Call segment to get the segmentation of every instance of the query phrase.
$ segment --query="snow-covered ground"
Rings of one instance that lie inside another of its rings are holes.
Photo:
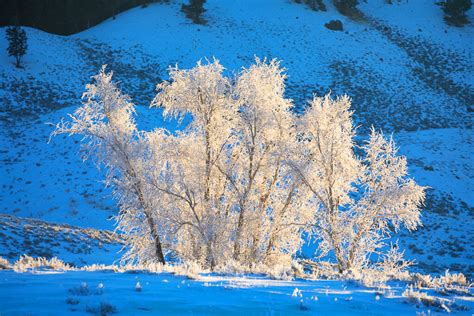
[[[113,221],[109,220],[117,211],[109,190],[103,187],[102,176],[91,161],[83,162],[78,153],[79,139],[60,136],[48,143],[51,126],[79,105],[84,86],[103,63],[112,69],[124,92],[130,94],[139,106],[139,126],[146,129],[165,125],[174,130],[177,122],[163,122],[159,110],[147,107],[154,94],[154,85],[166,76],[166,67],[178,63],[181,68],[192,67],[200,58],[216,56],[230,73],[250,64],[255,56],[281,59],[288,75],[288,93],[300,110],[312,93],[346,93],[353,97],[354,114],[362,137],[371,126],[393,133],[402,153],[408,156],[410,174],[421,184],[430,187],[423,217],[424,227],[416,233],[400,235],[400,244],[410,259],[417,259],[418,269],[427,272],[443,272],[446,268],[474,275],[474,228],[470,224],[474,218],[473,124],[474,84],[474,27],[454,28],[444,24],[441,11],[431,0],[408,1],[387,6],[384,0],[369,1],[359,6],[366,18],[362,21],[353,21],[341,15],[329,4],[327,12],[316,12],[287,0],[254,0],[250,1],[208,0],[205,4],[207,25],[197,25],[190,22],[179,9],[179,1],[132,9],[81,33],[70,36],[57,36],[26,27],[29,48],[24,60],[25,69],[15,69],[12,59],[5,53],[7,45],[3,28],[0,33],[0,193],[0,212],[17,217],[22,226],[32,218],[50,222],[62,232],[66,223],[80,228],[113,229]],[[18,291],[12,284],[24,284],[33,295],[54,277],[61,278],[64,285],[51,285],[51,294],[64,291],[60,304],[67,310],[74,307],[65,304],[67,289],[84,281],[94,286],[100,281],[123,294],[135,293],[126,283],[135,281],[133,275],[67,273],[59,275],[14,275],[9,272],[1,274],[1,301],[20,306],[20,302],[6,299]],[[0,232],[7,243],[0,243],[0,255],[14,260],[22,253],[38,254],[48,246],[50,253],[79,264],[93,261],[109,263],[119,258],[119,253],[96,248],[91,256],[73,255],[73,247],[51,244],[31,250],[36,245],[24,241],[17,228]],[[250,300],[265,311],[268,306],[281,306],[281,313],[298,310],[298,302],[288,295],[296,285],[290,284],[281,295],[277,287],[265,287],[262,296],[255,295],[261,288],[233,292],[240,301]],[[373,300],[374,295],[354,292],[354,301],[347,303],[342,295],[331,311],[345,313],[358,306],[356,296],[361,295],[364,302],[379,311],[380,302]],[[333,19],[340,19],[344,25],[344,32],[329,31],[323,24]],[[225,286],[220,286],[207,293],[218,302],[229,295]],[[393,305],[393,314],[415,311],[412,306]],[[160,289],[166,282],[151,281],[157,276],[144,275],[142,279]],[[144,308],[159,309],[151,295]],[[312,311],[325,304],[321,300],[308,303]],[[112,304],[122,311],[126,303],[113,299]],[[159,300],[177,300],[160,291]],[[184,310],[187,306],[179,301],[173,308]],[[206,309],[206,305],[195,301],[193,307]],[[108,277],[117,281],[115,285],[106,283]],[[203,290],[200,284],[189,295]],[[224,305],[219,311],[228,311],[233,308]],[[38,302],[50,300],[45,293]],[[470,10],[469,17],[474,22],[474,10]],[[84,245],[94,245],[95,241],[87,240]],[[14,252],[10,240],[16,238]],[[144,291],[135,295],[148,295],[145,286]],[[174,287],[181,281],[173,280]]]
[[[101,272],[29,273],[0,272],[0,282],[2,294],[0,300],[2,315],[70,315],[101,314],[101,305],[103,311],[112,311],[125,315],[306,315],[408,315],[424,312],[426,316],[444,314],[437,308],[411,303],[402,294],[406,289],[403,283],[392,282],[387,289],[368,289],[349,282],[324,280],[310,281],[301,280],[289,281],[278,281],[259,276],[202,276],[197,280],[165,273],[158,274]],[[455,300],[454,304],[459,307],[450,306],[455,315],[471,314],[460,307],[474,308],[472,297],[454,296],[445,298],[446,302]],[[137,283],[140,283],[141,291],[136,291]]]

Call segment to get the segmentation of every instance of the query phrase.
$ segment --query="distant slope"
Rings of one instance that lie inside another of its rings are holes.
[[[0,214],[0,256],[7,259],[13,263],[17,259],[24,254],[36,257],[57,257],[70,265],[79,267],[99,262],[106,264],[112,264],[117,258],[117,253],[121,248],[123,242],[120,237],[109,231],[91,229],[87,229],[66,225],[56,224],[34,219],[26,218],[18,218],[13,216]]]
[[[4,0],[0,2],[0,26],[13,25],[17,23],[23,26],[28,26],[37,28],[49,33],[64,35],[69,35],[83,30],[93,26],[104,20],[130,8],[151,2],[151,0],[85,0],[63,1],[9,0]]]
[[[474,272],[473,229],[463,224],[474,220],[473,173],[471,158],[474,154],[472,125],[474,121],[472,94],[474,90],[474,29],[472,25],[462,28],[449,27],[444,24],[441,11],[430,1],[410,1],[392,5],[371,1],[360,6],[367,21],[356,22],[342,16],[329,4],[327,12],[315,12],[286,0],[253,0],[251,7],[247,1],[209,0],[206,4],[206,26],[192,24],[179,9],[179,3],[132,9],[79,34],[63,37],[28,28],[29,50],[25,58],[25,69],[17,70],[5,52],[7,44],[2,31],[0,37],[0,146],[2,163],[0,167],[0,212],[79,226],[111,229],[113,223],[106,220],[117,211],[109,189],[104,189],[101,182],[103,174],[95,169],[93,162],[82,162],[79,153],[79,138],[57,137],[47,144],[52,127],[44,123],[56,122],[79,105],[84,86],[103,63],[115,72],[115,78],[138,105],[138,122],[141,128],[148,129],[159,126],[176,127],[176,122],[164,122],[159,110],[146,108],[154,95],[154,85],[167,76],[165,68],[176,63],[183,68],[192,67],[200,58],[219,58],[229,73],[249,65],[256,56],[281,59],[288,72],[288,95],[301,111],[312,93],[348,94],[353,97],[353,108],[362,139],[372,125],[389,133],[394,132],[403,153],[408,155],[410,172],[421,184],[431,187],[423,220],[426,226],[418,234],[402,235],[400,244],[425,270],[440,271],[447,268]],[[344,32],[334,32],[325,28],[323,23],[339,18],[344,24]]]

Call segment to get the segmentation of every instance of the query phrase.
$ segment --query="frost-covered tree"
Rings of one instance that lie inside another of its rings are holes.
[[[285,75],[278,61],[256,60],[255,64],[231,77],[224,76],[224,67],[216,60],[200,63],[190,70],[171,68],[168,79],[157,86],[158,93],[150,106],[162,108],[164,117],[182,121],[185,116],[190,116],[192,121],[177,132],[160,128],[147,132],[138,130],[134,120],[134,104],[111,82],[112,74],[102,69],[84,95],[83,105],[72,114],[69,121],[59,123],[54,134],[68,133],[83,135],[87,156],[94,155],[99,163],[107,168],[107,184],[112,185],[121,210],[117,218],[117,230],[127,236],[127,249],[122,260],[140,262],[158,261],[164,264],[166,252],[184,262],[193,262],[210,269],[232,263],[249,268],[259,265],[290,267],[292,261],[304,242],[303,234],[319,240],[319,257],[325,260],[334,255],[339,272],[363,268],[368,265],[370,256],[381,252],[384,239],[390,236],[390,229],[404,226],[413,231],[419,224],[419,205],[423,200],[423,189],[407,178],[406,159],[397,156],[394,143],[374,131],[364,147],[365,155],[358,157],[354,154],[354,129],[352,125],[349,98],[314,98],[305,114],[297,118],[291,111],[292,101],[284,97]],[[378,264],[396,271],[399,255],[392,250],[381,257]]]
[[[339,272],[362,269],[370,265],[371,255],[380,255],[385,246],[384,241],[391,236],[392,228],[396,231],[403,226],[409,230],[415,230],[420,223],[420,207],[424,200],[424,188],[417,185],[414,180],[407,177],[407,167],[405,157],[397,155],[397,149],[392,139],[387,140],[382,134],[372,130],[370,138],[362,148],[365,153],[360,157],[356,157],[354,139],[355,133],[351,118],[350,99],[344,96],[333,100],[329,95],[323,98],[314,98],[303,117],[300,127],[305,140],[302,144],[305,164],[294,166],[313,195],[313,199],[319,204],[315,214],[314,236],[319,239],[318,257],[328,259],[334,257]]]
[[[276,61],[266,62],[257,60],[256,64],[244,70],[232,81],[222,76],[223,67],[216,61],[205,65],[200,63],[191,70],[172,69],[170,73],[171,80],[158,85],[159,92],[152,105],[164,107],[165,116],[183,117],[187,112],[194,118],[187,130],[174,136],[160,129],[151,136],[153,140],[155,165],[162,166],[161,176],[155,176],[156,185],[166,197],[160,200],[168,202],[173,220],[179,227],[178,247],[175,251],[188,258],[195,258],[212,267],[227,257],[248,265],[264,261],[270,262],[270,258],[274,253],[294,255],[301,245],[301,227],[292,224],[301,213],[295,208],[299,204],[297,187],[301,182],[290,176],[291,170],[285,164],[295,144],[293,117],[290,111],[291,102],[283,97],[285,76]]]
[[[118,229],[125,234],[128,239],[130,248],[125,257],[130,260],[145,261],[150,259],[165,263],[159,231],[158,218],[159,212],[154,208],[153,197],[144,173],[147,155],[148,155],[143,133],[138,131],[133,117],[135,112],[134,106],[129,97],[123,94],[112,81],[112,72],[106,74],[104,65],[98,75],[93,77],[94,83],[86,86],[87,90],[83,95],[83,105],[69,116],[70,121],[60,121],[52,135],[66,134],[83,136],[85,159],[92,155],[98,164],[105,166],[107,170],[106,183],[114,188],[114,194],[120,207],[118,218]]]
[[[279,260],[284,260],[282,254],[294,255],[301,245],[301,226],[294,224],[303,222],[306,209],[300,204],[305,201],[304,191],[301,187],[301,179],[293,174],[288,162],[299,157],[295,154],[296,140],[295,118],[291,112],[292,102],[284,97],[284,81],[286,77],[276,60],[267,63],[257,59],[256,64],[242,71],[236,82],[234,97],[240,105],[236,123],[237,141],[232,148],[233,152],[232,156],[238,158],[230,167],[238,172],[223,171],[228,177],[234,179],[233,188],[238,198],[238,219],[234,244],[234,258],[245,262],[251,260],[275,263]]]
[[[228,196],[229,186],[228,180],[218,171],[217,164],[225,160],[226,146],[230,146],[232,122],[235,114],[235,102],[232,98],[230,80],[222,75],[223,67],[215,61],[204,65],[200,63],[192,70],[180,70],[176,68],[170,70],[170,80],[158,85],[158,93],[151,106],[163,107],[165,117],[173,117],[181,119],[187,114],[192,115],[192,121],[185,131],[173,135],[166,130],[160,129],[147,135],[153,151],[152,157],[154,169],[151,174],[153,184],[160,193],[161,207],[167,210],[168,216],[175,226],[176,240],[174,251],[185,259],[200,261],[203,265],[211,267],[217,265],[217,260],[228,255],[228,245],[231,238],[233,215],[231,211],[233,200]]]
[[[6,35],[9,45],[7,49],[9,56],[14,56],[16,60],[15,64],[17,68],[21,68],[21,60],[22,56],[26,54],[27,46],[27,36],[25,31],[19,26],[11,26],[13,27],[8,27],[6,31]]]

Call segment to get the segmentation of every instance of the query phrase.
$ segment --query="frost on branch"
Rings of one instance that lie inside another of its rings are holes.
[[[397,150],[392,139],[387,140],[384,136],[373,129],[369,139],[362,148],[365,154],[358,158],[354,152],[355,145],[353,139],[355,135],[350,112],[350,100],[346,97],[341,97],[334,100],[327,96],[323,98],[314,98],[300,125],[306,141],[301,144],[305,158],[302,165],[295,165],[295,170],[301,175],[312,194],[312,198],[317,205],[314,226],[314,236],[319,239],[319,257],[328,259],[333,256],[339,272],[358,270],[369,267],[371,254],[381,255],[381,250],[386,246],[384,241],[391,236],[391,232],[403,226],[410,230],[415,230],[420,223],[420,207],[424,200],[424,188],[417,185],[414,180],[407,177],[406,157],[397,156]]]
[[[128,238],[130,247],[123,258],[133,260],[155,260],[164,263],[164,259],[159,232],[161,225],[156,225],[160,215],[152,205],[153,197],[144,173],[144,167],[146,163],[147,151],[146,144],[143,140],[143,134],[137,130],[133,115],[135,114],[134,105],[128,96],[122,94],[112,81],[112,72],[106,74],[104,65],[98,75],[93,77],[94,83],[86,86],[87,90],[83,95],[83,105],[72,114],[69,121],[62,121],[57,125],[53,135],[65,133],[82,135],[86,157],[93,155],[99,165],[105,166],[107,170],[106,183],[113,186],[115,196],[120,207],[120,211],[117,217],[118,221],[117,229],[125,234]]]
[[[157,86],[158,93],[150,106],[163,108],[163,116],[181,121],[186,114],[193,119],[184,130],[171,132],[162,127],[146,133],[137,129],[134,119],[134,105],[111,81],[112,75],[103,68],[87,88],[82,105],[66,122],[61,122],[54,133],[82,134],[87,155],[92,155],[107,171],[107,183],[113,187],[120,209],[117,219],[117,230],[128,236],[123,262],[165,262],[165,254],[187,264],[196,264],[205,268],[232,266],[250,269],[262,266],[291,268],[293,260],[304,243],[303,235],[318,241],[317,259],[334,264],[338,272],[357,271],[369,267],[397,272],[397,267],[405,267],[401,255],[392,249],[384,255],[385,240],[402,226],[414,231],[420,223],[420,206],[424,197],[423,189],[407,176],[406,159],[397,155],[395,143],[374,130],[363,147],[364,155],[356,156],[349,98],[345,96],[333,99],[329,96],[312,100],[306,112],[299,118],[291,111],[292,101],[284,97],[286,75],[277,60],[256,60],[255,64],[243,69],[234,77],[223,76],[224,69],[217,60],[200,62],[190,70],[170,69],[170,79]],[[369,259],[375,254],[379,256],[379,264],[372,264]]]
[[[151,181],[160,193],[161,207],[167,209],[176,233],[176,242],[174,251],[187,260],[197,260],[206,266],[213,267],[221,260],[231,259],[250,265],[262,262],[275,263],[279,260],[286,260],[287,266],[301,244],[301,227],[293,224],[301,213],[295,208],[299,204],[297,186],[302,182],[291,176],[291,171],[286,164],[291,148],[295,146],[294,117],[290,110],[291,102],[284,98],[284,76],[278,62],[259,61],[249,68],[243,70],[233,81],[222,76],[223,67],[216,60],[205,65],[200,63],[191,70],[172,69],[170,73],[171,80],[158,85],[159,92],[152,105],[163,107],[165,115],[181,119],[186,112],[192,115],[193,121],[186,130],[174,137],[162,129],[149,134],[153,157],[154,174]]]

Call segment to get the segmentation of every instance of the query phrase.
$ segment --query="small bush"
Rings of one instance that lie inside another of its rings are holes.
[[[424,288],[434,288],[439,293],[446,294],[459,294],[464,295],[470,293],[469,289],[473,286],[467,280],[464,274],[460,273],[456,274],[452,274],[446,271],[444,275],[434,278],[429,275],[424,275],[417,273],[413,275],[413,279],[415,287],[419,289]]]
[[[415,291],[412,286],[408,287],[402,295],[411,303],[416,304],[422,304],[427,307],[433,307],[439,310],[446,311],[444,312],[450,313],[454,310],[462,311],[466,311],[467,307],[463,305],[459,305],[455,303],[455,299],[451,300],[444,298],[432,296],[424,292]]]
[[[346,16],[355,16],[358,11],[355,7],[359,4],[359,0],[333,0],[333,2],[338,11],[342,14]]]
[[[87,283],[83,282],[80,286],[69,289],[69,291],[72,295],[81,296],[86,296],[91,294]]]
[[[464,25],[469,23],[468,18],[467,20],[466,12],[471,9],[472,5],[472,0],[445,0],[437,3],[442,9],[444,13],[444,18],[447,23],[454,26],[460,27]]]
[[[43,269],[58,270],[67,271],[73,268],[59,259],[55,257],[49,259],[42,257],[34,258],[27,255],[23,255],[14,263],[13,268],[15,272],[25,272],[29,270]]]
[[[94,264],[92,264],[90,265],[87,265],[80,268],[83,271],[91,272],[98,271],[119,272],[119,267],[115,265]]]
[[[419,273],[415,273],[413,276],[413,280],[415,287],[419,289],[424,288],[429,288],[434,287],[432,277],[429,275],[424,275]]]
[[[445,295],[450,294],[469,295],[472,284],[469,283],[463,273],[453,274],[449,273],[447,270],[444,275],[433,279],[433,282],[437,292]]]
[[[309,6],[312,10],[319,11],[326,11],[327,9],[323,1],[324,0],[294,0],[294,2],[299,3],[303,3]]]
[[[331,30],[336,31],[343,31],[343,25],[341,21],[339,20],[331,20],[331,21],[325,24],[325,27]]]
[[[404,291],[402,295],[407,298],[409,302],[416,303],[422,303],[426,306],[435,306],[436,297],[428,295],[426,292],[422,292],[414,290],[410,287]]]
[[[99,306],[91,307],[90,306],[86,307],[86,312],[96,315],[105,316],[112,314],[117,313],[117,309],[112,305],[106,302],[101,302]]]
[[[0,270],[3,270],[10,269],[10,264],[8,260],[0,256]]]
[[[468,286],[468,283],[466,277],[461,273],[456,274],[452,274],[447,270],[444,275],[440,276],[440,277],[435,279],[439,285],[444,287],[459,286]]]
[[[76,299],[72,298],[67,298],[66,301],[67,304],[72,305],[76,305],[80,303],[80,301]]]
[[[427,307],[433,307],[441,309],[449,313],[451,312],[451,306],[454,302],[450,300],[431,296],[424,292],[420,292],[415,290],[411,287],[404,291],[402,296],[406,297],[408,301],[414,304],[421,304]]]

